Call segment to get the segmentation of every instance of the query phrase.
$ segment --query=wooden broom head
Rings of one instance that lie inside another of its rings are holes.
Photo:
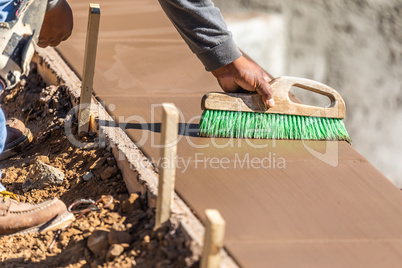
[[[219,93],[213,92],[205,94],[202,99],[201,109],[247,112],[269,113],[316,117],[336,118],[343,119],[345,116],[345,104],[341,96],[337,91],[326,85],[312,80],[292,77],[279,77],[272,80],[270,83],[274,96],[275,106],[268,108],[258,93]],[[296,103],[290,100],[289,95],[289,91],[292,86],[296,86],[309,91],[326,96],[332,101],[329,107],[319,107]]]

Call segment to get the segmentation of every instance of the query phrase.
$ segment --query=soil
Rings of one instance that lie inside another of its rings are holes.
[[[18,155],[1,162],[2,177],[1,181],[6,188],[18,195],[22,202],[37,203],[56,196],[68,206],[78,199],[89,199],[96,200],[106,195],[113,195],[114,201],[110,206],[97,211],[92,211],[79,218],[69,227],[62,232],[52,249],[49,248],[56,231],[23,235],[8,236],[0,238],[0,267],[195,267],[199,264],[190,249],[190,243],[175,223],[169,223],[157,230],[153,230],[155,211],[147,207],[146,197],[128,193],[110,148],[98,148],[86,149],[74,147],[65,136],[64,124],[66,117],[72,107],[64,87],[46,86],[33,67],[30,76],[23,79],[20,86],[14,90],[3,92],[1,98],[2,107],[7,118],[15,117],[23,121],[35,136],[33,142]],[[24,192],[22,186],[25,182],[32,165],[37,159],[60,170],[66,175],[63,184],[56,186],[48,186],[42,189],[34,189]],[[80,141],[96,141],[96,135],[90,132],[88,136]],[[90,171],[94,176],[88,179],[82,178]],[[72,133],[76,132],[76,122],[73,122]]]

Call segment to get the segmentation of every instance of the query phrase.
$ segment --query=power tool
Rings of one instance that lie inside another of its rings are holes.
[[[21,75],[28,75],[30,63],[35,51],[35,45],[38,41],[40,31],[46,11],[48,0],[15,0],[16,10],[15,14],[10,14],[12,19],[5,22],[0,22],[0,87],[7,89],[13,88],[19,83]]]

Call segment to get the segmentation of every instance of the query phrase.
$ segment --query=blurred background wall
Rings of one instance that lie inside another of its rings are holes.
[[[315,0],[212,0],[221,9],[229,28],[233,32],[237,45],[274,76],[285,75],[303,77],[316,80],[329,85],[339,91],[347,104],[346,126],[353,141],[353,147],[362,154],[397,186],[402,188],[402,0],[339,0],[335,1]],[[302,96],[303,101],[311,104],[320,103],[318,99]]]

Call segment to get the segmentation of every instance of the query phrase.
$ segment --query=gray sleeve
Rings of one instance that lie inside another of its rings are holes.
[[[46,12],[50,11],[57,7],[60,3],[60,2],[64,0],[48,0],[48,4]]]
[[[168,17],[171,21],[190,48],[197,56],[204,65],[207,71],[211,71],[224,66],[236,60],[242,55],[239,49],[233,40],[231,32],[227,28],[219,9],[215,7],[211,0],[159,0],[160,4]]]

